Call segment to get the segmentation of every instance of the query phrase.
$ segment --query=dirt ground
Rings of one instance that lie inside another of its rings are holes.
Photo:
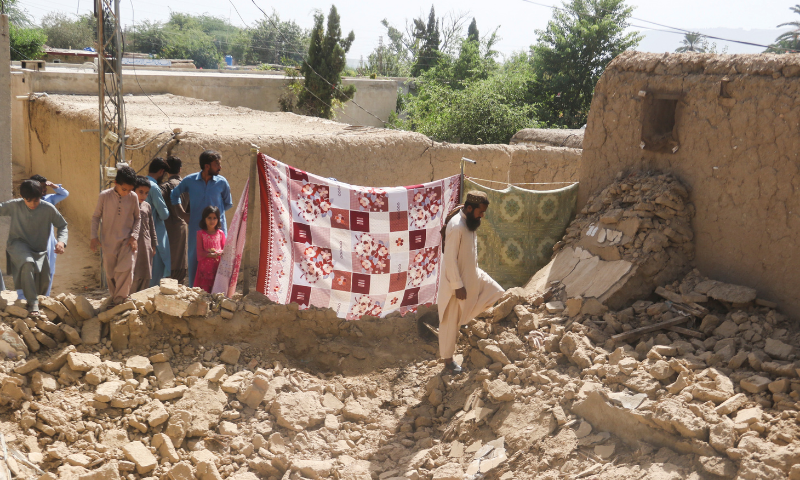
[[[258,111],[243,107],[230,107],[202,100],[166,94],[150,96],[126,96],[125,101],[125,111],[128,124],[144,130],[162,129],[168,131],[178,128],[188,131],[214,132],[215,135],[232,135],[239,136],[262,135],[266,136],[279,135],[329,135],[358,128],[333,121],[290,113]],[[96,97],[72,95],[53,95],[64,107],[81,111],[97,111],[97,102]]]

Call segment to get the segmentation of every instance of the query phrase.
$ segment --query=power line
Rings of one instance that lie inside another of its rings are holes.
[[[343,93],[340,86],[333,85],[324,77],[314,70],[312,66],[304,59],[303,61],[309,68],[309,69],[326,83],[334,89],[338,89]],[[285,36],[261,7],[256,4],[255,0],[252,0],[253,4],[257,7],[273,26],[280,35],[286,40]],[[359,104],[353,99],[348,100],[354,104],[362,110],[378,120],[383,124],[388,123],[377,116]],[[228,0],[231,2],[232,4],[232,0]],[[306,88],[306,90],[311,91]]]
[[[631,16],[630,18],[639,21],[666,28],[671,30],[666,30],[628,23],[628,26],[645,29],[683,35],[687,33],[700,33],[684,29],[670,26]],[[740,40],[730,39],[709,35],[699,34],[706,38],[733,43],[764,48],[775,48],[787,51],[796,51],[789,49],[783,48],[772,45],[764,45]],[[541,3],[531,0],[522,0],[523,2],[539,6],[561,11],[568,13],[574,13],[578,15],[587,16],[592,18],[599,19],[600,17],[591,14],[574,12],[561,7]],[[601,7],[597,8],[607,13],[614,13],[611,11]]]
[[[304,83],[299,83],[305,90],[320,102],[324,105],[328,107],[333,111],[334,109],[332,105],[324,101],[320,98],[312,91],[306,87]],[[252,28],[243,18],[236,7],[231,0],[228,0],[237,12],[237,14],[247,28]],[[256,5],[262,12],[266,18],[268,18],[272,24],[272,22],[270,18],[261,8]],[[326,79],[313,70],[309,64],[312,71],[325,81],[330,84]],[[356,119],[346,113],[342,110],[343,114],[348,117],[355,121],[358,121]],[[370,112],[366,111],[369,113],[380,121],[384,123],[381,119]],[[273,24],[277,32],[283,36],[279,29]],[[308,61],[307,63],[304,59],[303,61],[308,65]]]
[[[161,113],[167,117],[168,123],[168,127],[171,131],[171,119],[168,114],[161,109],[145,91],[141,85],[139,81],[134,57],[133,65],[133,69],[136,82],[142,92],[150,101]],[[135,27],[135,10],[133,4],[133,0],[130,0],[131,7],[132,11],[132,22]],[[132,30],[134,31],[133,35],[134,49],[135,47],[135,28]],[[124,40],[123,43],[124,46]]]

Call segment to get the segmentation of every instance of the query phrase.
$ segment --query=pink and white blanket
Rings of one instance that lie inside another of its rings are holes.
[[[350,185],[293,168],[263,154],[258,155],[258,173],[261,195],[261,233],[258,290],[279,304],[298,303],[303,309],[310,306],[333,309],[341,319],[356,320],[365,315],[381,317],[396,311],[402,314],[415,310],[419,304],[436,304],[440,271],[440,231],[446,214],[457,205],[460,179],[458,175],[425,184],[405,187],[373,188]]]

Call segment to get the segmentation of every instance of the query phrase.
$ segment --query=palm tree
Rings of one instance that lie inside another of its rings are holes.
[[[704,40],[704,36],[699,33],[694,32],[690,32],[685,34],[684,38],[681,42],[681,46],[675,51],[681,53],[690,52],[705,53],[706,49]]]
[[[776,38],[775,43],[766,51],[771,52],[784,53],[793,50],[797,53],[796,51],[800,50],[800,21],[781,23],[778,27],[791,26],[793,29],[783,33]],[[798,4],[793,7],[789,7],[791,11],[797,14],[800,14],[800,4]]]

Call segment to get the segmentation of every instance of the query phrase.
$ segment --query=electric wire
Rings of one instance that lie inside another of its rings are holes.
[[[309,69],[326,83],[334,89],[338,88],[340,92],[344,93],[340,86],[334,85],[331,83],[324,77],[314,70],[312,66],[304,59],[304,63],[309,67]],[[354,104],[362,110],[384,124],[388,122],[383,120],[359,104],[353,99],[348,100]],[[282,32],[279,30],[272,20],[260,6],[254,0],[251,1],[273,25],[277,32],[286,39]],[[228,0],[231,2],[232,4],[232,0]]]
[[[683,35],[687,33],[699,33],[692,31],[680,28],[673,27],[658,23],[631,16],[630,18],[639,21],[659,26],[670,30],[659,29],[635,24],[631,23],[627,23],[628,26],[650,30],[663,32]],[[750,46],[765,48],[773,48],[790,52],[797,52],[795,50],[779,47],[772,45],[764,45],[740,40],[730,39],[700,33],[700,34],[703,37],[711,39]],[[546,4],[530,0],[522,0],[523,2],[568,13],[574,13],[578,15],[597,19],[601,17],[587,13],[580,13],[571,11],[564,8]],[[597,8],[608,13],[614,13],[611,11],[601,7]]]
[[[312,91],[305,86],[304,83],[299,83],[305,90],[320,102],[324,105],[328,107],[333,111],[334,109],[332,105],[324,101],[320,98]],[[244,20],[239,13],[237,9],[236,11],[240,18],[247,27],[252,28]],[[357,121],[355,118],[349,115],[342,110],[342,114],[352,119],[352,120]],[[233,4],[232,0],[229,0],[231,2],[232,6]],[[234,7],[235,10],[235,4]]]
[[[141,85],[139,81],[135,63],[135,58],[133,64],[134,77],[139,87],[142,92],[150,101],[163,115],[167,117],[168,123],[168,128],[172,131],[171,123],[171,119],[169,115],[158,105],[154,101],[145,91]],[[132,22],[135,28],[135,10],[133,4],[133,0],[130,0],[131,7],[132,11]],[[134,27],[133,39],[134,49],[135,47],[135,29]],[[124,37],[123,35],[123,46],[124,44]]]

